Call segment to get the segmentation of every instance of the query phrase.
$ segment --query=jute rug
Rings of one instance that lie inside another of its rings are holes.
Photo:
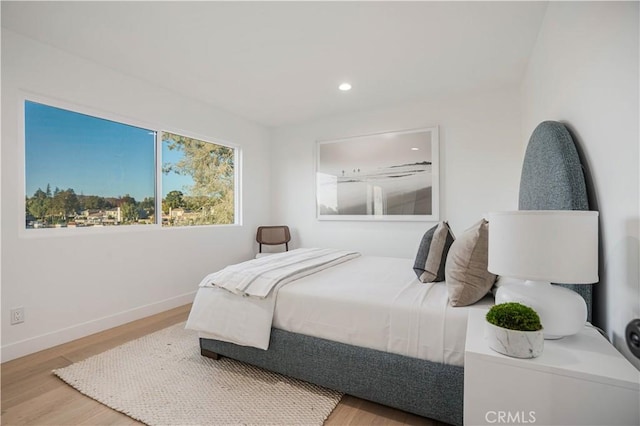
[[[200,356],[197,333],[184,329],[184,323],[162,330],[61,369],[54,370],[54,374],[82,393],[147,425],[321,425],[342,398],[340,393],[274,373],[226,358],[216,361]]]

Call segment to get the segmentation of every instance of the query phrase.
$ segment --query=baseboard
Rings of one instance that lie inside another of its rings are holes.
[[[1,347],[1,362],[5,362],[68,342],[111,328],[193,302],[196,292],[191,292],[174,297],[93,320],[23,340],[5,345]]]

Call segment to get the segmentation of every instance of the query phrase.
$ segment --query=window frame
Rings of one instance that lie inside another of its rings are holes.
[[[18,142],[20,146],[18,157],[19,164],[18,171],[20,176],[17,183],[20,187],[17,220],[19,238],[43,238],[78,235],[131,233],[144,232],[153,232],[158,230],[193,229],[200,229],[204,227],[231,227],[242,226],[242,219],[243,215],[241,202],[242,184],[242,149],[240,145],[215,138],[191,132],[165,125],[160,125],[99,109],[25,91],[21,91],[18,97]],[[155,170],[155,179],[154,192],[156,213],[155,223],[147,225],[138,225],[68,228],[48,228],[35,230],[26,228],[26,197],[31,195],[26,193],[26,111],[25,106],[27,101],[32,102],[126,125],[146,129],[155,132],[154,154]],[[234,224],[214,224],[187,226],[162,227],[162,136],[163,132],[173,133],[234,149]]]

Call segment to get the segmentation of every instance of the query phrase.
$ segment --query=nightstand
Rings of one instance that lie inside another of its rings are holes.
[[[532,424],[545,425],[640,425],[640,372],[627,360],[594,328],[587,326],[578,334],[558,340],[545,340],[543,353],[540,357],[531,359],[512,358],[495,352],[488,347],[484,337],[486,309],[471,309],[469,313],[466,339],[464,377],[464,425]]]

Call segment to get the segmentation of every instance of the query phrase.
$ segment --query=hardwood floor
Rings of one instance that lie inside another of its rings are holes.
[[[186,320],[191,305],[187,305],[136,321],[2,364],[1,369],[1,424],[8,425],[140,425],[142,424],[85,396],[69,386],[52,374],[51,370],[66,366],[145,335]],[[347,395],[346,394],[324,424],[331,426],[354,425],[404,425],[443,426],[444,424]]]

